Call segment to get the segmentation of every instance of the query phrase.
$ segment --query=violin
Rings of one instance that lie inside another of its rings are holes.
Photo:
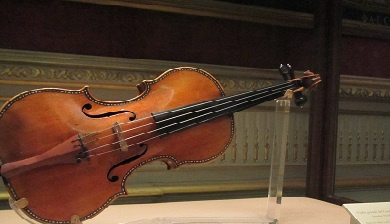
[[[102,101],[93,97],[87,87],[77,90],[69,90],[54,88],[44,88],[21,93],[4,104],[0,111],[0,173],[12,199],[16,202],[20,202],[18,207],[29,217],[41,223],[75,223],[74,220],[84,220],[92,218],[101,212],[119,197],[126,196],[126,182],[129,176],[141,166],[156,161],[162,161],[167,164],[168,169],[173,169],[185,164],[205,163],[214,159],[223,154],[231,141],[234,133],[233,113],[252,107],[260,103],[282,97],[286,91],[293,91],[299,105],[306,100],[300,92],[305,89],[313,89],[321,80],[318,74],[307,71],[302,78],[294,78],[291,67],[282,66],[280,70],[283,75],[289,74],[291,79],[281,83],[261,89],[225,96],[222,86],[213,76],[204,70],[188,67],[170,69],[153,80],[144,81],[137,86],[140,94],[132,99],[124,101]]]

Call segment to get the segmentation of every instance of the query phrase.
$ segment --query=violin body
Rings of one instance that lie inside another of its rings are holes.
[[[162,136],[153,131],[157,127],[151,114],[206,100],[214,99],[225,95],[219,82],[205,71],[192,68],[179,68],[166,71],[154,80],[144,81],[139,85],[140,95],[128,101],[99,101],[90,95],[87,86],[80,90],[42,89],[21,93],[6,103],[0,110],[0,146],[1,174],[11,196],[16,201],[25,198],[29,203],[21,210],[35,220],[45,223],[69,223],[75,217],[81,220],[89,219],[99,213],[118,197],[126,196],[126,180],[138,167],[157,160],[165,162],[169,169],[188,163],[203,163],[214,159],[225,151],[233,136],[233,115],[226,115],[190,128],[179,131],[171,135]],[[147,134],[139,137],[139,132]]]
[[[101,101],[94,98],[85,86],[82,90],[69,90],[48,88],[29,91],[19,94],[6,103],[0,110],[0,173],[12,199],[16,202],[17,207],[34,220],[44,223],[74,223],[91,218],[98,214],[118,197],[126,196],[126,180],[137,168],[154,161],[161,161],[167,164],[169,170],[185,164],[204,163],[212,160],[225,152],[232,138],[234,130],[233,113],[247,109],[263,102],[273,100],[283,96],[288,90],[293,92],[299,107],[307,100],[301,91],[308,88],[313,90],[321,80],[318,74],[307,71],[302,78],[295,78],[292,68],[288,66],[281,66],[280,71],[284,77],[290,74],[291,80],[261,89],[244,92],[225,97],[221,84],[212,76],[203,70],[186,67],[168,70],[154,80],[144,81],[137,86],[141,94],[128,101]]]

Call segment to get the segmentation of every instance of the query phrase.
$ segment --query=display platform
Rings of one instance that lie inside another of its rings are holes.
[[[180,217],[209,218],[217,217],[232,218],[243,217],[250,218],[263,216],[267,209],[267,204],[268,198],[253,198],[251,199],[215,200],[205,201],[173,202],[165,203],[143,204],[117,205],[111,205],[100,214],[94,218],[83,222],[85,224],[130,224],[137,221],[144,220],[152,220],[158,218]],[[350,217],[347,211],[340,206],[309,198],[303,197],[283,197],[281,207],[281,215],[280,224],[314,224],[350,224]],[[5,224],[26,224],[27,222],[23,220],[12,210],[0,210],[0,223]]]

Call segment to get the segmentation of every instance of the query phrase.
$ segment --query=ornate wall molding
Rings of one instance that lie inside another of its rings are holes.
[[[390,96],[390,79],[375,78],[365,77],[359,77],[347,75],[343,75],[341,78],[341,86],[339,92],[341,98],[353,99],[368,100],[380,101],[389,102]]]
[[[113,69],[76,68],[56,67],[49,67],[43,64],[41,65],[28,65],[0,64],[0,77],[3,83],[10,83],[31,84],[30,81],[43,82],[40,84],[45,85],[45,83],[51,84],[51,82],[59,82],[66,86],[76,86],[74,85],[67,85],[63,83],[79,83],[104,84],[106,88],[115,88],[119,89],[132,87],[144,80],[154,79],[158,74],[149,73],[134,71],[130,68],[122,71]],[[238,91],[261,88],[272,84],[272,81],[256,80],[245,80],[237,81],[223,75],[218,76],[222,76],[220,82],[225,89],[232,91]],[[156,63],[155,61],[151,61],[151,63]],[[14,82],[8,81],[6,80],[13,80]],[[274,72],[276,77],[278,75]],[[197,66],[201,67],[202,65]]]
[[[390,13],[390,1],[388,0],[363,0],[365,1],[359,0],[343,0],[343,3],[348,6],[356,8],[367,11],[371,11],[380,12]]]
[[[386,89],[371,89],[367,88],[351,87],[344,87],[346,88],[341,88],[339,93],[341,97],[360,98],[373,98],[378,99],[389,100],[390,98],[390,90]]]
[[[106,69],[80,68],[73,68],[48,66],[44,64],[26,65],[2,64],[0,67],[0,78],[4,80],[18,80],[22,83],[27,84],[28,81],[55,82],[60,82],[65,83],[69,82],[74,83],[85,83],[106,84],[108,88],[111,85],[119,84],[121,86],[115,86],[120,89],[123,85],[129,85],[140,82],[143,80],[151,79],[152,75],[143,74],[138,72],[113,70]]]
[[[192,63],[165,61],[115,58],[49,53],[8,50],[0,49],[0,83],[13,84],[50,86],[55,82],[57,86],[70,87],[81,87],[86,84],[99,88],[120,89],[131,89],[135,90],[135,85],[139,83],[143,80],[153,79],[167,69],[184,66],[191,66],[201,68],[209,72],[218,78],[226,91],[233,92],[264,87],[280,81],[281,79],[276,69],[260,69]],[[344,98],[352,98],[357,99],[387,101],[390,97],[390,79],[383,79],[342,75],[341,80],[340,96]]]
[[[112,58],[49,53],[7,50],[0,50],[0,82],[4,83],[17,82],[20,84],[29,85],[33,81],[38,82],[43,85],[51,84],[57,82],[65,87],[72,83],[75,84],[103,85],[107,88],[134,88],[134,86],[144,80],[152,79],[166,70],[177,67],[189,66],[201,68],[209,72],[218,78],[223,86],[228,91],[239,91],[264,87],[281,80],[279,75],[276,70],[258,69],[191,63],[164,61]]]

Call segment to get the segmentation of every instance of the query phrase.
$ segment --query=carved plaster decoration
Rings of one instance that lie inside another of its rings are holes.
[[[0,79],[7,80],[29,81],[31,80],[47,82],[48,81],[64,81],[80,83],[98,83],[113,84],[115,83],[124,85],[133,86],[144,80],[148,80],[152,79],[157,75],[153,74],[145,74],[144,72],[124,71],[88,69],[89,68],[78,69],[74,68],[54,67],[49,67],[40,65],[30,66],[6,64],[1,64],[0,60]],[[359,87],[345,87],[341,86],[339,92],[341,98],[363,98],[390,99],[390,89],[379,89]],[[250,89],[256,89],[265,87],[276,83],[276,81],[264,80],[241,80],[227,79],[225,76],[220,81],[222,86],[227,90],[234,91],[242,91]]]
[[[304,156],[303,161],[306,162],[307,162],[308,156],[308,133],[309,132],[305,131],[305,135],[304,148],[303,146],[304,152]]]
[[[356,8],[364,10],[375,11],[386,12],[390,12],[390,1],[388,0],[343,0],[343,3],[346,5]]]
[[[259,134],[259,129],[257,126],[255,129],[256,133],[255,131],[254,147],[254,161],[256,164],[259,160],[259,139],[258,132]]]
[[[0,64],[0,79],[19,80],[23,81],[28,80],[51,81],[87,82],[98,83],[103,83],[107,82],[112,83],[117,83],[128,84],[139,83],[143,80],[151,79],[155,76],[134,72],[128,71],[102,70],[83,68],[48,67],[43,65],[26,66],[24,65]]]
[[[261,88],[272,85],[274,82],[263,80],[229,80],[222,78],[223,79],[219,80],[224,88],[228,90],[237,91],[252,90]]]
[[[189,63],[148,60],[122,59],[88,56],[21,51],[9,50],[0,49],[0,82],[6,83],[15,82],[19,84],[32,85],[27,81],[38,81],[42,85],[54,82],[80,84],[80,88],[86,83],[91,85],[98,84],[111,88],[134,88],[134,86],[144,80],[150,80],[170,68],[188,66]],[[278,74],[277,70],[261,69],[254,69],[226,66],[217,66],[194,63],[190,63],[194,67],[201,68],[216,76],[225,90],[234,92],[265,87],[282,81]],[[356,98],[386,100],[390,100],[390,80],[386,79],[364,78],[349,76],[341,76],[341,86],[339,92],[341,98]]]
[[[367,161],[368,161],[369,155],[370,144],[369,143],[369,133],[367,130],[365,140],[366,140],[365,147],[364,156],[364,160]]]
[[[339,153],[338,158],[339,160],[343,160],[343,140],[342,131],[340,131],[339,134],[339,144],[338,149]]]
[[[384,142],[384,131],[382,131],[381,134],[381,160],[384,160],[385,158],[385,147],[386,149]],[[390,158],[390,155],[389,156]]]
[[[151,80],[157,76],[154,74],[146,74],[142,72],[106,70],[100,69],[102,70],[83,68],[79,69],[75,68],[53,67],[48,67],[39,65],[31,66],[4,64],[0,64],[0,79],[7,80],[30,81],[30,80],[48,82],[58,81],[63,82],[90,83],[119,84],[133,87],[144,80]],[[274,82],[263,80],[234,80],[223,77],[220,82],[224,89],[232,91],[242,91],[250,89],[257,89],[272,85]]]
[[[249,141],[248,137],[249,138],[248,134],[248,130],[246,127],[244,130],[244,137],[243,152],[243,162],[246,163],[248,162],[248,158],[249,146],[248,139]]]
[[[265,139],[266,139],[264,147],[264,161],[267,162],[269,161],[270,144],[269,141],[269,128],[267,128],[266,131],[266,135]]]
[[[390,90],[388,89],[376,89],[372,88],[356,87],[341,87],[339,91],[340,97],[348,98],[369,98],[386,99],[390,99]]]
[[[360,161],[360,153],[361,149],[360,138],[360,131],[358,131],[357,134],[357,138],[356,153],[356,161]]]
[[[348,139],[349,141],[349,142],[347,150],[347,160],[350,161],[352,156],[352,133],[350,130],[349,135]]]
[[[232,152],[231,161],[232,163],[236,163],[237,157],[237,134],[235,134],[233,138],[233,141],[232,141],[230,146],[229,147]]]
[[[298,129],[297,131],[296,129],[294,138],[293,153],[293,158],[294,162],[297,162],[298,158],[298,152],[299,148],[298,143]]]

